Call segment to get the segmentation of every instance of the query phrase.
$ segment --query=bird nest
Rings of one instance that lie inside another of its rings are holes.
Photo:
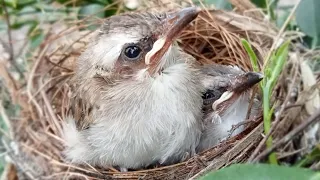
[[[112,167],[93,167],[89,165],[76,165],[63,162],[62,152],[64,148],[61,123],[65,118],[70,104],[69,99],[72,94],[70,83],[77,59],[95,33],[87,30],[81,30],[81,24],[56,31],[48,31],[45,40],[40,46],[31,60],[32,65],[24,81],[25,87],[17,91],[13,86],[8,86],[11,97],[22,109],[18,119],[12,120],[10,137],[5,143],[8,150],[8,154],[12,163],[11,170],[12,174],[29,179],[60,179],[64,178],[79,179],[106,179],[110,178],[129,179],[178,179],[195,178],[211,170],[216,170],[234,163],[250,162],[264,160],[257,155],[265,149],[264,144],[262,115],[258,116],[254,119],[250,119],[246,130],[240,134],[225,141],[216,146],[181,163],[126,172],[120,172]],[[187,52],[192,55],[200,62],[205,64],[214,63],[233,65],[237,65],[246,70],[252,70],[250,59],[241,42],[241,37],[249,41],[258,57],[260,69],[264,66],[263,60],[268,54],[279,39],[287,38],[283,36],[277,36],[279,31],[264,19],[261,13],[247,10],[252,7],[237,7],[237,12],[228,12],[206,8],[201,12],[197,19],[188,26],[181,34],[178,40],[179,45]],[[296,96],[303,90],[300,86],[302,79],[298,72],[299,61],[296,56],[291,55],[276,87],[272,101],[277,112],[282,113],[272,118],[276,121],[276,126],[272,126],[275,130],[273,136],[275,141],[288,133],[302,119],[306,117],[301,105],[295,104],[305,102]],[[294,147],[286,147],[278,150],[284,152],[291,151]],[[292,107],[282,108],[283,103],[290,103]],[[55,26],[63,27],[59,24]]]

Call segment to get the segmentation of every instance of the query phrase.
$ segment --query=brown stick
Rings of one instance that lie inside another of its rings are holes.
[[[281,139],[270,148],[264,151],[251,162],[256,162],[260,160],[274,151],[275,149],[291,140],[294,137],[301,132],[310,125],[318,121],[320,121],[320,109],[317,109],[314,114],[307,119],[307,121],[305,121]]]
[[[234,159],[237,155],[242,153],[247,147],[251,145],[256,141],[260,141],[260,135],[263,131],[263,127],[261,122],[256,128],[238,143],[232,149],[228,150],[225,154],[218,158],[210,162],[210,163],[207,167],[203,169],[192,177],[190,180],[195,180],[209,172],[212,171],[219,169],[226,165],[226,163],[228,163],[230,159]]]

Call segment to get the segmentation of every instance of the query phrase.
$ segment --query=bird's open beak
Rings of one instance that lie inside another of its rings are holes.
[[[235,77],[235,78],[230,80],[230,86],[229,86],[227,91],[222,94],[220,98],[216,101],[214,102],[212,106],[213,110],[218,110],[222,111],[226,109],[231,104],[244,92],[248,90],[258,83],[264,78],[263,74],[255,72],[249,72],[245,73]]]
[[[161,69],[161,65],[165,64],[161,60],[163,56],[167,51],[171,45],[178,36],[181,31],[192,21],[197,17],[200,11],[198,8],[194,7],[188,7],[190,8],[185,8],[177,12],[169,14],[167,18],[163,21],[165,29],[166,27],[166,33],[165,31],[154,44],[152,49],[146,54],[145,63],[150,66],[149,70],[150,74],[153,74],[157,72]]]

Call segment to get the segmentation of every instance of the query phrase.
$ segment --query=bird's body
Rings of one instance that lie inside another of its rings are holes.
[[[186,156],[194,154],[201,135],[201,120],[202,94],[203,90],[199,76],[200,72],[195,66],[195,59],[180,50],[175,46],[170,46],[159,60],[160,66],[148,66],[146,61],[148,55],[156,45],[148,44],[148,38],[153,38],[155,32],[150,30],[155,26],[162,27],[160,17],[150,22],[146,19],[151,15],[142,16],[140,27],[145,27],[146,31],[137,30],[135,22],[128,21],[121,24],[117,21],[118,17],[109,20],[102,29],[109,29],[108,34],[104,31],[88,48],[79,59],[78,68],[74,79],[76,92],[74,103],[80,110],[75,111],[85,112],[69,120],[65,127],[65,136],[67,147],[65,152],[66,158],[75,163],[88,163],[92,165],[108,166],[119,166],[125,168],[141,168],[156,162],[164,164],[179,161]],[[138,47],[142,49],[142,57],[134,61],[126,57],[122,57],[123,48],[129,44],[142,42]],[[158,68],[154,74],[147,71],[151,69]],[[149,42],[151,43],[160,39],[154,38]],[[126,17],[127,20],[140,14]],[[121,37],[120,40],[114,37]]]
[[[89,128],[78,131],[73,127],[71,134],[76,134],[76,138],[68,143],[74,144],[72,148],[67,151],[67,157],[76,160],[79,164],[82,161],[97,165],[102,165],[106,164],[124,167],[136,168],[146,166],[154,162],[159,162],[164,163],[181,159],[187,153],[193,154],[199,139],[201,131],[200,126],[202,101],[201,96],[199,73],[188,64],[182,62],[164,70],[162,74],[154,78],[149,78],[142,81],[129,81],[125,83],[120,83],[111,87],[106,84],[96,96],[94,106],[98,106],[90,111],[90,115],[95,121],[90,124]],[[84,99],[90,95],[84,95]]]

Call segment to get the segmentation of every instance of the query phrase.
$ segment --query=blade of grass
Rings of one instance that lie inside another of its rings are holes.
[[[311,164],[311,163],[316,162],[320,160],[320,144],[317,144],[312,151],[294,165],[296,167],[304,167]]]
[[[249,56],[253,70],[256,72],[260,72],[260,71],[258,63],[258,59],[250,44],[247,40],[243,39],[241,39],[241,42]],[[262,89],[263,81],[265,80],[262,80],[259,84],[261,89]]]
[[[289,42],[285,42],[277,51],[276,54],[275,59],[273,59],[275,66],[272,68],[270,80],[272,82],[270,86],[271,87],[271,91],[274,87],[276,82],[277,82],[278,78],[282,71],[288,55],[288,50]]]
[[[270,56],[270,60],[265,60],[269,62],[264,70],[265,77],[263,81],[261,81],[260,86],[262,90],[263,96],[263,115],[264,131],[267,135],[271,128],[271,123],[272,115],[275,107],[270,108],[270,102],[273,90],[274,87],[282,71],[288,55],[288,51],[289,41],[280,46],[278,50]],[[251,46],[244,38],[241,41],[249,56],[254,71],[259,71],[258,64],[258,59]],[[269,162],[272,164],[278,164],[276,155],[277,154],[273,153],[269,155]],[[271,136],[267,139],[266,144],[267,148],[272,147],[272,138]]]
[[[289,42],[284,42],[286,43],[282,44],[276,52],[272,59],[270,59],[271,63],[265,68],[270,70],[267,76],[266,82],[263,86],[263,108],[264,126],[264,130],[266,134],[268,134],[270,130],[271,126],[271,119],[273,112],[273,111],[270,107],[270,100],[272,95],[273,89],[283,69],[285,63],[287,59],[288,53]],[[278,164],[277,159],[275,153],[271,153],[268,158],[270,163],[273,164]],[[268,148],[272,147],[272,137],[270,136],[267,141],[266,143],[267,147]]]
[[[272,113],[270,110],[270,95],[269,95],[271,90],[269,85],[265,85],[262,90],[263,92],[263,116],[264,130],[265,134],[268,134],[270,130],[271,126],[271,121]],[[275,153],[271,153],[268,158],[270,163],[273,164],[278,164],[277,159]],[[267,148],[273,147],[272,146],[272,141],[273,143],[272,136],[271,136],[267,139],[266,144]],[[268,81],[267,84],[270,84],[270,81]]]
[[[246,39],[241,39],[241,42],[248,54],[252,65],[253,69],[255,72],[259,72],[258,59],[251,46],[248,41],[244,40]]]

